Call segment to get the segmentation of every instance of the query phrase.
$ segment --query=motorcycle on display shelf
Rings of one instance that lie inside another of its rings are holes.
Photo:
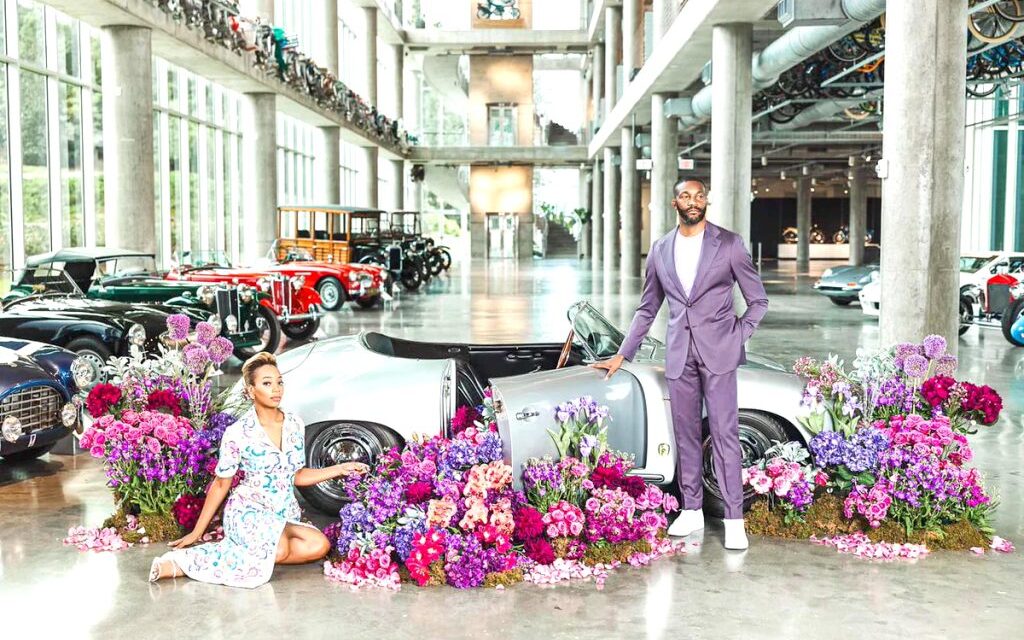
[[[798,231],[796,227],[788,227],[783,230],[782,235],[782,239],[785,244],[797,244],[799,237]]]
[[[486,0],[478,3],[477,12],[477,18],[484,20],[516,20],[520,18],[521,12],[517,6],[518,0]]]
[[[825,244],[825,235],[821,228],[817,225],[813,225],[809,235],[809,239],[811,244]]]

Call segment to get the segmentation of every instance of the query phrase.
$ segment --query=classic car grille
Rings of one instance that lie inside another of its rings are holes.
[[[219,287],[216,292],[216,306],[218,315],[222,321],[230,315],[235,317],[241,323],[239,295],[236,288],[232,287]],[[228,333],[226,325],[222,331]]]
[[[370,287],[373,283],[373,279],[371,275],[367,274],[361,274],[358,279],[358,281],[362,286],[366,287]]]
[[[63,401],[60,393],[50,386],[33,386],[21,390],[4,397],[0,404],[0,419],[10,416],[15,416],[21,421],[23,432],[27,434],[37,430],[51,427],[60,424],[60,409]]]
[[[292,303],[293,289],[289,278],[282,276],[273,278],[271,291],[274,304],[278,306],[281,315],[289,315],[292,311]]]
[[[403,250],[399,245],[389,247],[388,252],[388,269],[391,271],[401,271],[403,258]]]
[[[426,243],[423,241],[418,241],[413,243],[412,248],[414,252],[420,253],[424,252],[426,248]]]
[[[1010,287],[1006,284],[993,284],[988,287],[987,297],[988,305],[988,312],[995,314],[1001,313],[1005,311],[1010,301]]]

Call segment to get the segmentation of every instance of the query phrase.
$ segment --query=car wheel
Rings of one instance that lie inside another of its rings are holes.
[[[449,270],[452,264],[452,258],[450,252],[444,249],[440,249],[439,251],[441,255],[442,267],[445,271]]]
[[[403,270],[401,281],[404,288],[410,291],[415,291],[421,286],[422,280],[420,272],[417,267],[411,267]]]
[[[851,299],[847,299],[831,297],[829,299],[834,305],[846,307],[854,301]]]
[[[99,372],[96,382],[101,383],[106,382],[107,378],[103,368],[111,356],[111,351],[100,341],[90,337],[82,337],[70,341],[64,348],[74,353],[94,366],[96,371]]]
[[[260,352],[275,353],[280,343],[281,335],[280,324],[272,311],[260,304],[255,321],[259,333],[260,343],[249,347],[238,347],[234,349],[235,356],[244,361]]]
[[[51,443],[49,444],[9,454],[4,454],[2,457],[5,462],[22,462],[34,460],[49,452],[57,443]]]
[[[443,260],[438,252],[432,252],[429,256],[429,270],[432,276],[439,276],[443,270]]]
[[[313,336],[319,327],[320,322],[319,318],[300,322],[282,325],[282,330],[287,337],[293,340],[306,340]]]
[[[741,466],[745,468],[761,460],[768,449],[780,442],[789,441],[782,424],[774,418],[757,412],[739,411],[739,437],[742,455]],[[717,480],[713,465],[713,453],[710,435],[705,435],[702,447],[704,510],[711,517],[722,518],[725,513],[725,504]],[[749,509],[756,496],[752,488],[744,487],[743,512]]]
[[[380,295],[376,295],[372,296],[365,296],[357,299],[356,301],[359,306],[364,309],[370,309],[374,308],[380,299]]]
[[[346,298],[345,292],[339,280],[333,277],[324,277],[318,285],[317,290],[321,297],[323,308],[328,311],[336,311],[341,309],[344,305]]]
[[[1012,330],[1015,323],[1024,317],[1024,298],[1012,304],[1003,315],[1001,324],[1004,337],[1012,344],[1019,347],[1024,347],[1024,341],[1019,340],[1014,334]]]
[[[961,299],[959,307],[959,324],[958,335],[962,336],[969,330],[973,322],[973,315],[972,306],[966,299]]]
[[[399,438],[391,431],[383,427],[364,423],[339,421],[312,426],[306,429],[306,465],[311,468],[322,468],[346,462],[361,462],[373,468],[380,455],[401,444]],[[306,500],[317,509],[325,513],[336,516],[341,507],[349,501],[342,480],[334,479],[308,487],[300,487],[299,491]]]

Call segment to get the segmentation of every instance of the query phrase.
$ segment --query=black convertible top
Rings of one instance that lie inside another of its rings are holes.
[[[108,247],[75,247],[73,248],[66,248],[51,252],[29,257],[26,261],[26,266],[33,267],[56,262],[76,262],[93,261],[117,257],[155,257],[154,254],[132,250]]]

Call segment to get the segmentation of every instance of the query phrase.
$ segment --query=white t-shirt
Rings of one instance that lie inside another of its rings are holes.
[[[675,266],[678,277],[685,294],[689,296],[696,276],[702,249],[702,244],[705,232],[702,230],[698,235],[688,237],[677,232],[674,255]]]

